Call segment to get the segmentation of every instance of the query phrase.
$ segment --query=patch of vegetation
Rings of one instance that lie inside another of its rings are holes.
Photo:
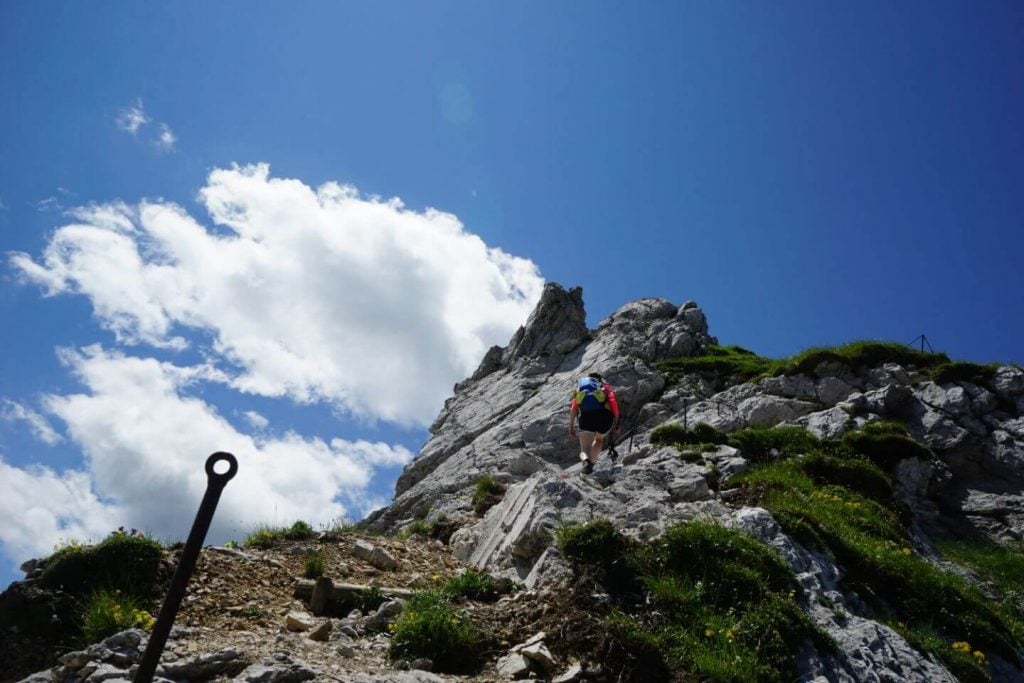
[[[1011,631],[1006,620],[980,591],[955,574],[945,572],[913,552],[898,506],[892,501],[884,472],[874,463],[841,455],[845,448],[832,455],[820,451],[809,456],[762,465],[734,478],[733,482],[759,492],[759,504],[768,509],[787,532],[808,545],[831,553],[845,570],[843,581],[847,590],[855,590],[879,612],[915,634],[931,628],[939,640],[924,638],[919,641],[926,650],[942,658],[952,657],[948,650],[954,643],[970,643],[981,652],[996,652],[1010,660],[1022,640]]]
[[[646,653],[645,658],[659,663],[658,670],[690,671],[703,679],[748,681],[788,681],[796,678],[795,654],[807,639],[826,649],[833,645],[809,620],[795,600],[800,589],[789,567],[774,550],[744,533],[711,523],[693,522],[671,526],[659,540],[648,545],[632,542],[616,532],[607,520],[597,520],[585,525],[559,530],[559,546],[577,569],[592,575],[615,600],[615,609],[606,624],[628,652]]]
[[[848,432],[841,438],[841,444],[853,451],[868,458],[883,468],[888,468],[901,459],[915,457],[927,460],[931,458],[930,450],[911,436],[903,424],[892,422],[873,422],[865,425],[860,429]]]
[[[143,535],[118,530],[97,544],[90,546],[75,544],[68,545],[57,551],[49,559],[40,580],[40,585],[46,588],[60,588],[72,595],[83,595],[89,590],[108,589],[141,596],[149,595],[153,588],[163,554],[163,549],[159,542]]]
[[[393,659],[426,657],[432,660],[437,671],[456,673],[471,670],[477,666],[484,642],[483,638],[469,618],[454,609],[448,596],[439,591],[425,591],[414,594],[391,629],[390,654]]]
[[[398,534],[398,538],[405,539],[415,535],[421,535],[429,538],[433,530],[433,525],[424,518],[417,518],[409,524],[402,528]]]
[[[954,361],[939,365],[932,370],[932,380],[939,384],[954,382],[966,382],[978,385],[985,385],[991,380],[999,366],[999,363],[984,364],[962,361]]]
[[[303,574],[305,578],[314,579],[323,575],[325,570],[325,557],[322,551],[315,550],[310,550],[305,553],[303,560]]]
[[[989,594],[994,595],[1000,612],[1020,641],[1024,641],[1024,545],[1018,542],[1007,546],[1001,545],[984,536],[971,539],[955,538],[942,538],[935,540],[934,544],[944,558],[971,569],[984,584]]]
[[[82,646],[98,642],[120,631],[133,628],[151,629],[154,623],[154,618],[145,608],[145,601],[129,593],[124,593],[118,590],[100,589],[90,594],[83,602],[80,615],[81,631],[80,641]]]
[[[243,542],[243,546],[264,549],[272,547],[280,541],[299,541],[312,539],[316,533],[306,521],[298,520],[289,527],[273,527],[265,525],[261,525],[248,535]]]
[[[669,386],[675,384],[685,375],[694,374],[740,382],[775,374],[781,361],[764,358],[740,346],[726,346],[710,345],[698,356],[669,359],[656,364],[657,369],[667,376]]]
[[[928,627],[908,628],[905,624],[892,623],[888,624],[908,641],[917,650],[934,653],[950,672],[962,683],[987,683],[991,680],[985,669],[987,658],[980,650],[973,649],[967,641],[948,642],[934,630]]]
[[[698,423],[688,430],[678,423],[672,422],[660,425],[651,432],[650,442],[657,445],[670,445],[678,447],[693,445],[710,446],[710,450],[714,450],[718,445],[727,443],[729,437],[724,433],[705,423]]]
[[[448,578],[440,588],[441,592],[450,599],[466,599],[485,602],[491,602],[497,599],[499,595],[499,586],[493,576],[469,568],[464,572]]]
[[[811,373],[822,363],[831,362],[838,363],[852,370],[874,367],[887,363],[894,363],[904,366],[914,366],[919,369],[931,368],[951,361],[945,354],[922,352],[904,344],[872,340],[863,340],[832,347],[814,347],[803,351],[786,360],[776,374],[790,375],[804,373]]]
[[[506,489],[493,476],[487,475],[482,475],[476,480],[472,502],[474,511],[478,516],[482,516],[486,511],[500,501]]]
[[[772,359],[760,356],[739,346],[709,346],[698,356],[669,359],[655,364],[659,371],[666,375],[669,385],[676,384],[684,375],[693,374],[734,383],[769,377],[813,372],[821,363],[835,363],[852,370],[864,367],[873,367],[889,362],[921,369],[935,368],[952,362],[945,354],[922,352],[900,343],[869,340],[861,340],[837,346],[809,348],[785,359]]]
[[[732,433],[728,438],[728,444],[741,450],[744,457],[753,462],[767,462],[770,458],[770,453],[774,449],[781,453],[795,455],[810,452],[820,446],[820,441],[805,429],[795,426],[779,426],[765,427],[761,426],[742,429]]]
[[[386,599],[381,589],[377,586],[372,586],[360,592],[355,607],[366,614],[376,610]]]

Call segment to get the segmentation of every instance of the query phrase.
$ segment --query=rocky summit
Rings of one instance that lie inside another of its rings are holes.
[[[158,673],[161,680],[503,681],[524,678],[555,681],[1024,681],[1024,371],[1019,367],[964,362],[890,343],[863,342],[806,351],[788,359],[765,359],[739,347],[718,345],[698,304],[646,299],[628,303],[592,329],[586,327],[582,291],[549,284],[530,318],[505,347],[491,348],[473,375],[457,385],[430,429],[431,438],[398,479],[393,503],[352,528],[250,538],[240,548],[206,548]],[[27,578],[0,596],[0,627],[19,650],[1,649],[18,681],[33,661],[50,665],[24,681],[130,681],[146,629],[122,630],[96,643],[50,638],[48,650],[28,658],[28,627],[16,614],[57,609],[69,587],[54,580],[63,557],[26,562]],[[615,389],[624,433],[585,475],[568,432],[569,401],[579,376],[598,370]],[[156,571],[151,596],[158,596],[167,571]],[[173,565],[173,548],[161,560]]]

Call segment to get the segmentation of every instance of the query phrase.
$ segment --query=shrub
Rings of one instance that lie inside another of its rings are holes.
[[[86,645],[98,642],[120,631],[132,628],[151,629],[155,620],[144,608],[143,601],[130,594],[115,590],[101,589],[90,594],[84,601],[80,614],[82,644]]]
[[[295,541],[312,539],[316,533],[306,521],[298,520],[290,527],[283,531],[282,536],[287,540]]]
[[[613,598],[616,607],[605,625],[650,679],[661,680],[665,671],[691,671],[702,679],[787,681],[795,678],[795,654],[809,638],[827,649],[831,644],[794,602],[799,586],[785,561],[771,548],[743,532],[702,521],[671,525],[659,540],[650,544],[631,543],[603,519],[558,531],[559,546],[577,568],[587,569]]]
[[[795,455],[808,452],[820,446],[820,441],[810,433],[802,427],[790,426],[777,426],[767,427],[761,426],[742,429],[730,434],[728,440],[729,444],[742,451],[744,457],[754,462],[766,462],[770,457],[770,452],[773,448],[786,455]]]
[[[868,458],[883,468],[888,468],[898,460],[913,457],[928,459],[932,456],[928,448],[911,437],[904,425],[894,422],[872,422],[858,430],[850,431],[843,435],[840,443],[853,451]]]
[[[304,555],[303,566],[304,566],[303,575],[307,578],[315,579],[323,575],[325,570],[325,556],[321,551],[311,550]]]
[[[147,595],[152,591],[163,554],[162,546],[152,538],[118,531],[113,533],[95,546],[70,545],[55,553],[50,559],[40,579],[40,584],[47,588],[60,588],[72,595],[82,595],[89,589],[109,589],[137,595]]]
[[[932,372],[932,379],[939,384],[954,382],[967,382],[979,385],[985,385],[991,380],[999,366],[998,364],[982,364],[960,361],[956,361],[948,363],[944,363],[934,368]]]
[[[471,568],[460,574],[448,578],[442,586],[440,591],[446,596],[453,599],[463,598],[473,600],[490,602],[497,599],[499,593],[497,583],[491,575],[479,572]]]
[[[465,671],[474,668],[478,661],[483,641],[482,637],[469,619],[453,609],[447,599],[440,591],[417,592],[410,600],[392,628],[390,651],[392,658],[405,658],[412,659],[423,657],[431,659],[437,671],[454,672]]]
[[[435,526],[423,518],[417,518],[400,530],[398,537],[402,539],[408,538],[414,535],[420,535],[428,538],[432,536]]]
[[[482,475],[476,480],[474,493],[472,499],[472,503],[474,511],[477,515],[482,515],[491,507],[500,501],[505,489],[493,476],[487,475]]]
[[[245,538],[243,546],[266,549],[283,540],[295,541],[308,540],[315,536],[315,532],[307,522],[298,519],[291,527],[274,527],[263,525],[258,527]]]
[[[650,443],[676,446],[680,447],[686,445],[714,445],[723,444],[728,441],[728,436],[706,423],[698,423],[688,430],[677,423],[671,422],[660,425],[652,431]]]

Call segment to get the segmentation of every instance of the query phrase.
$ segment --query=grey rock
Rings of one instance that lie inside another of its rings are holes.
[[[304,632],[313,629],[317,624],[317,619],[308,613],[296,611],[292,611],[286,615],[285,624],[286,628],[292,631]]]
[[[738,407],[738,412],[746,424],[750,426],[769,426],[796,419],[801,416],[814,411],[815,405],[809,402],[766,395],[750,397],[741,402]]]
[[[397,561],[388,551],[381,547],[375,547],[368,558],[368,562],[373,566],[379,569],[386,571],[394,570],[398,565]]]
[[[427,658],[422,657],[412,660],[410,665],[413,670],[419,670],[429,672],[433,670],[434,665],[433,661]]]
[[[989,385],[997,395],[1003,398],[1010,398],[1015,397],[1024,393],[1024,371],[1013,366],[1002,366],[997,369]]]
[[[834,406],[841,401],[845,400],[858,390],[855,387],[840,379],[835,377],[827,377],[819,380],[816,385],[817,397],[820,402],[826,406]]]
[[[285,663],[280,663],[273,660],[264,660],[263,662],[249,666],[236,676],[233,680],[238,683],[299,683],[303,681],[315,680],[320,676],[320,672],[300,661],[293,661]]]
[[[799,419],[796,423],[803,426],[815,436],[821,439],[837,439],[852,428],[852,420],[849,413],[841,404],[826,410],[812,413]]]
[[[919,399],[935,409],[954,416],[963,415],[970,411],[971,402],[970,398],[962,387],[954,385],[943,387],[933,382],[924,382],[914,390],[914,395]]]
[[[524,656],[539,667],[542,671],[547,672],[554,668],[555,664],[554,658],[543,642],[538,642],[527,645],[519,650],[519,654]]]
[[[353,554],[358,558],[368,562],[373,555],[375,549],[376,549],[374,545],[361,539],[357,539],[353,542],[352,549]]]
[[[326,620],[308,632],[308,638],[311,640],[317,642],[329,642],[333,628],[333,624],[330,620]]]
[[[583,670],[580,664],[574,662],[568,669],[551,679],[551,683],[574,683],[582,678]]]
[[[530,672],[531,666],[530,661],[522,654],[514,652],[499,658],[495,666],[498,675],[511,680],[526,678]]]
[[[234,676],[246,668],[247,664],[239,650],[230,646],[213,653],[205,654],[175,662],[162,664],[164,676],[175,678],[199,679],[222,675]]]
[[[18,681],[18,683],[52,683],[53,679],[49,670],[47,670],[32,674]]]
[[[668,490],[673,501],[693,501],[706,499],[709,495],[709,490],[707,479],[700,474],[693,472],[683,476],[678,476],[669,483]]]
[[[367,621],[366,626],[367,631],[372,632],[385,632],[390,624],[394,623],[403,610],[405,605],[404,601],[400,599],[392,599],[381,604],[375,614]]]

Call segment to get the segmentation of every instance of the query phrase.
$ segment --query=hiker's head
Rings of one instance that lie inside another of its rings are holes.
[[[588,377],[595,379],[599,381],[603,381],[603,376],[598,372],[590,372],[589,374],[588,372]]]

